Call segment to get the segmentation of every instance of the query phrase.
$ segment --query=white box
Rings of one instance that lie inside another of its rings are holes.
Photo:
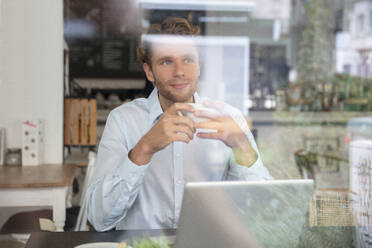
[[[354,203],[353,214],[356,227],[354,233],[355,247],[359,248],[366,247],[372,247],[367,245],[370,241],[369,237],[372,232],[372,201],[371,197],[372,193],[372,140],[364,140],[360,140],[352,141],[350,144],[350,190],[353,192],[352,199]]]
[[[44,157],[44,122],[41,120],[31,120],[25,121],[22,125],[22,166],[35,165],[39,165],[43,163]]]
[[[351,140],[349,147],[350,182],[350,189],[353,193],[351,196],[351,200],[353,204],[353,217],[355,228],[353,231],[354,247],[359,248],[372,247],[371,243],[372,239],[372,158],[372,117],[360,117],[351,119],[348,122],[348,130]]]

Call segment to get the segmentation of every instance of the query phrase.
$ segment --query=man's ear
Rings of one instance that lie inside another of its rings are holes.
[[[143,68],[145,72],[147,79],[153,83],[154,83],[155,80],[154,79],[153,73],[149,64],[145,63],[143,63]]]

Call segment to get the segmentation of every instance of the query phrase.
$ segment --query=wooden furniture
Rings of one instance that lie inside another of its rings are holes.
[[[66,202],[68,187],[72,186],[76,168],[74,165],[61,165],[47,164],[49,165],[30,166],[26,167],[18,166],[0,166],[0,200],[0,207],[40,206],[52,206],[53,210],[53,220],[58,231],[63,231],[66,217]]]
[[[341,143],[339,137],[322,136],[314,137],[309,137],[303,136],[302,138],[303,142],[303,146],[305,150],[311,152],[315,157],[311,158],[316,161],[319,167],[339,167],[339,163],[336,159],[328,158],[328,154],[332,154],[334,155],[340,152],[341,147]],[[316,156],[319,154],[324,156]]]
[[[44,219],[53,220],[53,211],[50,209],[39,209],[41,210],[28,211],[24,211],[17,213],[13,215],[9,218],[7,220],[2,226],[0,230],[0,235],[5,234],[9,234],[16,239],[20,236],[19,240],[22,240],[21,236],[26,236],[32,232],[38,232],[42,231],[40,223],[40,219]]]
[[[174,242],[176,230],[174,229],[166,229],[162,230],[129,230],[102,232],[38,232],[32,233],[26,245],[26,248],[71,248],[81,244],[89,243],[94,242],[119,242],[131,240],[135,238],[140,239],[145,235],[151,237],[155,237],[163,235],[170,239],[170,240]]]
[[[351,196],[352,192],[346,189],[317,189],[313,193],[309,208],[309,222],[310,226],[354,226],[353,215],[353,203],[350,196]]]
[[[86,197],[86,193],[90,184],[95,170],[96,154],[95,152],[91,151],[90,151],[88,156],[89,160],[82,189],[80,199],[80,209],[79,211],[77,221],[76,219],[75,231],[87,231],[89,230],[87,217],[87,212],[86,205],[87,207]]]
[[[369,107],[370,99],[366,97],[367,98],[349,98],[345,100],[344,104],[346,105],[357,106],[357,109],[360,110],[371,110],[371,106],[370,105]]]
[[[94,232],[90,231],[78,232],[36,232],[32,233],[25,247],[26,248],[73,248],[79,245],[88,243],[99,242],[119,242],[142,238],[145,234],[149,237],[154,237],[165,236],[171,244],[175,242],[176,229],[164,229],[162,230],[126,230],[102,232]],[[311,234],[316,232],[312,240],[306,239],[302,241],[303,247],[324,247],[328,244],[326,247],[349,247],[345,241],[348,240],[351,235],[351,230],[344,228],[340,229],[336,227],[313,227]],[[337,236],[327,235],[321,235],[325,233],[339,234]],[[332,243],[341,244],[344,246],[338,246]]]
[[[24,248],[24,244],[21,242],[13,240],[0,240],[0,247],[13,248]]]
[[[343,153],[341,150],[341,142],[339,137],[320,136],[316,137],[311,137],[303,136],[302,139],[303,144],[303,148],[296,151],[294,155],[297,166],[302,178],[308,179],[309,178],[314,179],[315,173],[319,172],[334,173],[339,173],[342,163],[348,163],[348,159],[344,157]]]
[[[308,156],[308,152],[303,149],[299,149],[301,150],[297,150],[294,155],[297,168],[300,174],[303,179],[314,179],[314,167],[310,160],[310,157]]]
[[[64,146],[96,146],[97,114],[97,104],[95,99],[81,98],[65,98],[64,103]]]
[[[297,167],[302,178],[307,179],[314,179],[315,173],[318,172],[336,173],[340,171],[341,163],[348,163],[348,159],[343,157],[338,154],[334,152],[325,153],[308,151],[303,149],[299,149],[294,154]]]

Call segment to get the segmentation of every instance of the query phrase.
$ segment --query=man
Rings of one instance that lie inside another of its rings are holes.
[[[254,140],[243,117],[236,109],[224,104],[210,101],[202,104],[218,111],[219,115],[214,115],[201,111],[196,111],[189,103],[203,103],[196,92],[200,71],[198,51],[191,37],[199,34],[199,29],[181,18],[169,18],[159,25],[152,25],[137,51],[148,79],[154,84],[155,88],[148,98],[140,98],[114,109],[109,115],[98,151],[95,174],[87,193],[87,207],[88,219],[98,232],[113,229],[157,229],[177,227],[182,200],[184,184],[193,181],[249,180],[271,179],[271,177],[262,163]],[[183,114],[189,112],[201,117],[208,117],[210,121],[194,122]],[[218,132],[203,132],[203,129],[212,129]],[[172,35],[173,39],[164,35]]]

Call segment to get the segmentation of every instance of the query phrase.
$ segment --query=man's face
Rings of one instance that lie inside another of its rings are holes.
[[[154,83],[158,90],[159,94],[159,98],[161,102],[164,101],[173,103],[176,102],[193,102],[193,95],[196,89],[200,73],[199,58],[197,49],[193,42],[182,38],[180,43],[175,43],[173,42],[169,44],[163,43],[153,43],[152,48],[151,67],[145,63],[144,68],[147,78]]]

